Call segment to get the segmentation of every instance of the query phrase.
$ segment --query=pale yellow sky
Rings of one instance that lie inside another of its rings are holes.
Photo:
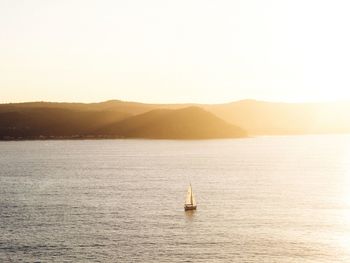
[[[184,0],[173,1],[165,0],[59,0],[0,0],[0,102],[38,101],[73,101],[92,102],[115,99],[149,102],[189,102],[212,103],[225,102],[247,98],[280,101],[317,101],[350,99],[350,36],[348,29],[350,22],[350,5],[349,1],[273,0],[202,0],[198,1]]]

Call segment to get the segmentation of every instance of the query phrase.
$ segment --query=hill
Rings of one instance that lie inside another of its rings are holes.
[[[228,122],[239,126],[248,131],[249,135],[281,135],[304,134],[339,133],[350,133],[350,102],[312,103],[285,103],[269,102],[250,100],[244,100],[227,104],[211,105],[206,105],[202,107]]]
[[[129,117],[130,115],[113,111],[80,111],[67,109],[47,108],[33,107],[35,108],[14,108],[8,111],[0,111],[0,139],[19,139],[23,138],[30,139],[58,137],[74,137],[87,136],[100,127]]]
[[[114,125],[122,131],[127,132],[123,126],[117,123],[130,117],[136,117],[125,122],[127,128],[133,122],[138,123],[138,118],[149,118],[164,114],[168,112],[194,106],[199,107],[213,114],[224,121],[245,130],[250,135],[280,135],[334,133],[350,133],[350,102],[320,103],[282,103],[246,100],[223,104],[210,105],[206,104],[150,104],[134,102],[128,102],[116,100],[97,103],[71,103],[39,102],[0,104],[0,139],[6,137],[19,137],[32,138],[40,136],[80,136],[84,137],[89,136],[95,137],[97,131],[108,131]],[[170,126],[174,123],[159,119],[159,123]],[[143,134],[138,134],[130,129],[130,134],[136,133],[132,136],[147,136]],[[151,127],[144,126],[144,133],[149,129],[151,134]],[[153,112],[145,116],[138,116],[149,112]],[[157,113],[153,110],[162,110]],[[128,136],[124,133],[120,136]],[[172,117],[175,122],[177,118]],[[180,116],[185,120],[185,116]]]
[[[231,125],[220,119],[211,113],[194,106],[176,110],[162,109],[155,110],[129,118],[117,123],[108,126],[101,129],[96,132],[97,135],[113,135],[117,134],[123,137],[130,138],[143,138],[166,139],[200,139],[223,138],[227,138],[242,137],[246,136],[246,132],[235,126]]]

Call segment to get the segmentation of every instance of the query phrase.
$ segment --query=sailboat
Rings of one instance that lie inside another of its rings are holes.
[[[185,211],[190,210],[196,210],[197,207],[193,193],[191,184],[190,184],[188,189],[186,198],[184,208]]]

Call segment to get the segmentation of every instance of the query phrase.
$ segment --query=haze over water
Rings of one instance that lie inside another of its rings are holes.
[[[262,137],[244,139],[195,141],[135,140],[35,141],[0,142],[0,262],[219,262],[350,262],[350,137],[346,135],[318,136]],[[189,181],[191,181],[199,209],[193,213],[185,213],[182,208]]]

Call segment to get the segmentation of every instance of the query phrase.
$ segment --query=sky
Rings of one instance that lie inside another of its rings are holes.
[[[185,0],[172,1],[166,0],[33,0],[0,0],[0,103],[31,101],[58,101],[95,102],[113,99],[160,103],[181,102],[220,103],[250,98],[261,100],[290,102],[344,100],[350,99],[350,36],[349,32],[350,18],[350,1],[300,0]]]

